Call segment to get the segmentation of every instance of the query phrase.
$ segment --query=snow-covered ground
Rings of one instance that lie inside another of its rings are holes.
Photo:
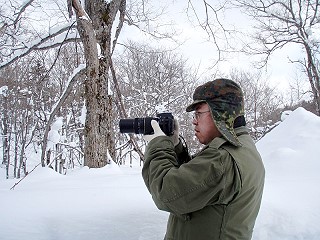
[[[5,180],[4,169],[0,168],[0,239],[5,240],[58,240],[62,239],[83,240],[87,239],[94,240],[108,239],[113,240],[159,240],[163,238],[166,227],[167,213],[159,211],[154,205],[151,198],[144,185],[141,175],[141,167],[137,165],[131,168],[127,166],[120,167],[114,164],[100,169],[92,169],[84,168],[71,172],[66,175],[61,175],[50,169],[38,167],[11,191],[10,188],[18,181],[14,179]],[[278,126],[256,144],[264,160],[266,171],[266,184],[260,213],[255,227],[253,239],[258,240],[320,240],[320,189],[318,185],[320,180],[320,118],[301,108],[293,112]]]

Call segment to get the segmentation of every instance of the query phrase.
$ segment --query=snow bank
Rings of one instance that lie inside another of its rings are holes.
[[[320,222],[320,189],[318,185],[320,178],[319,172],[320,166],[320,118],[302,108],[299,108],[294,111],[278,126],[256,144],[263,158],[266,170],[266,180],[262,206],[257,222],[254,235],[254,239],[266,240],[269,239],[275,240],[294,239],[320,239],[320,227],[318,223]]]

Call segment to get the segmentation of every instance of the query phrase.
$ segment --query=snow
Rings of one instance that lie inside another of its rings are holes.
[[[0,95],[3,95],[5,98],[7,96],[8,88],[8,86],[4,86],[0,87]]]
[[[47,150],[51,149],[55,149],[55,146],[56,144],[61,142],[61,136],[59,132],[60,129],[62,129],[63,122],[63,118],[62,117],[58,117],[55,121],[51,126],[51,130],[49,131],[48,136]]]
[[[299,108],[291,113],[287,112],[285,120],[262,139],[257,145],[260,152],[263,157],[266,170],[266,181],[263,199],[263,203],[257,223],[255,233],[256,239],[320,239],[320,228],[319,224],[320,216],[320,189],[317,185],[320,179],[319,171],[320,167],[320,118],[302,108]]]
[[[15,179],[5,180],[5,170],[0,167],[0,204],[1,208],[0,227],[0,239],[5,240],[16,240],[21,239],[44,240],[51,239],[58,240],[67,239],[80,240],[85,239],[96,240],[104,239],[121,240],[125,239],[140,240],[159,240],[163,238],[165,232],[168,213],[157,210],[143,182],[141,175],[141,166],[137,163],[131,167],[111,164],[99,169],[89,169],[85,167],[71,172],[66,175],[61,175],[48,168],[38,167],[16,186],[13,191],[9,189],[19,180]],[[286,116],[280,124],[256,144],[263,158],[266,170],[266,181],[262,204],[253,235],[253,240],[279,240],[320,239],[320,189],[317,185],[320,181],[320,176],[318,172],[320,168],[320,118],[301,108],[291,112],[286,112]]]
[[[165,231],[166,213],[161,213],[155,208],[143,183],[139,168],[132,169],[128,167],[120,168],[116,164],[99,169],[91,169],[85,168],[65,175],[61,175],[48,168],[38,168],[17,185],[14,190],[9,190],[16,181],[12,180],[1,181],[0,185],[1,199],[0,235],[2,240],[29,239],[35,240],[50,239],[97,239],[151,239],[150,234],[156,239],[160,239]]]

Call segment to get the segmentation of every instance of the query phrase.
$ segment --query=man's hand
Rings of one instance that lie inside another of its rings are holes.
[[[179,144],[180,141],[179,138],[179,124],[177,120],[178,119],[174,119],[174,131],[172,136],[170,136],[171,139],[175,147],[176,146]]]
[[[155,120],[151,120],[151,125],[154,131],[154,133],[150,135],[145,135],[143,136],[145,141],[148,142],[149,142],[153,139],[159,136],[166,136],[162,130],[161,129],[157,121]]]

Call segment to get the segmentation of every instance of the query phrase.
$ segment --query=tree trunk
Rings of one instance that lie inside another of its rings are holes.
[[[86,60],[86,75],[85,88],[86,110],[87,109],[84,136],[85,141],[84,154],[84,165],[90,167],[96,168],[105,166],[108,162],[108,155],[114,158],[115,154],[114,137],[112,123],[112,98],[108,91],[109,87],[109,77],[108,73],[110,68],[111,46],[111,36],[113,24],[119,10],[122,17],[125,9],[126,0],[113,0],[107,3],[103,0],[85,1],[86,12],[78,0],[72,0],[72,5],[76,13],[77,19],[77,26],[84,48],[84,52]],[[98,54],[97,45],[101,52]],[[121,30],[121,26],[117,29]]]
[[[3,163],[6,167],[6,177],[8,180],[9,176],[9,171],[10,159],[9,150],[10,146],[9,142],[8,123],[8,113],[7,115],[8,109],[7,111],[8,105],[7,106],[8,100],[6,96],[4,96],[3,99],[3,110],[4,108],[3,115],[2,123],[3,125],[3,160],[2,165]]]
[[[318,70],[316,64],[316,59],[313,57],[312,52],[308,44],[304,44],[307,56],[307,62],[306,69],[308,78],[310,83],[314,98],[315,104],[316,102],[317,112],[318,116],[320,116],[320,79]]]
[[[103,167],[107,164],[108,144],[108,139],[110,127],[110,122],[109,124],[110,116],[108,113],[108,106],[107,77],[106,77],[108,68],[105,59],[101,59],[99,65],[98,72],[90,71],[90,77],[87,77],[85,84],[85,94],[87,113],[86,112],[85,133],[84,165],[93,168]]]
[[[17,115],[16,117],[15,115],[14,130],[15,134],[14,135],[15,140],[13,141],[15,142],[14,145],[14,159],[13,163],[14,171],[14,178],[20,178],[19,172],[17,171],[18,169],[18,162],[19,142],[18,137],[17,120],[16,121],[17,117]],[[16,115],[16,113],[14,114]]]

